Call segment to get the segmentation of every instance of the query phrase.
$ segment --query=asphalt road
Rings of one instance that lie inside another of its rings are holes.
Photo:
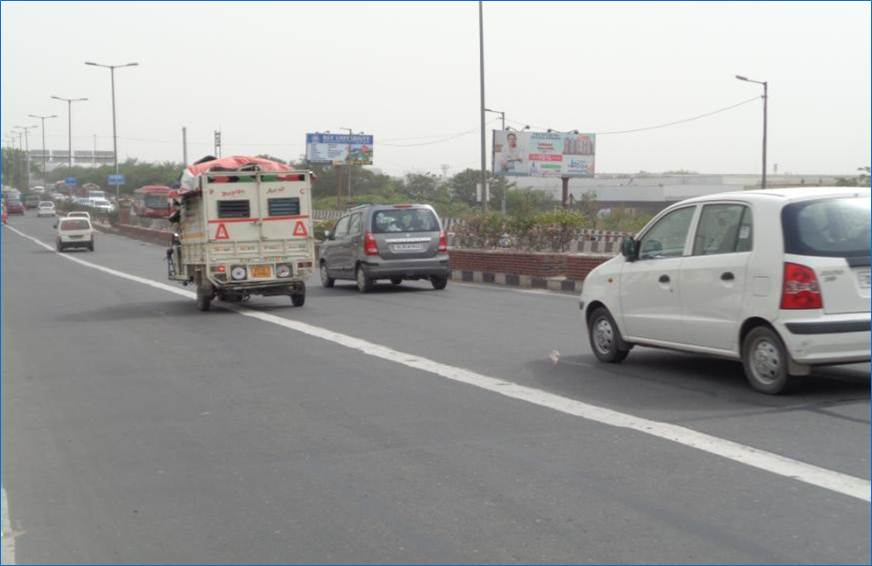
[[[619,428],[457,381],[408,360],[424,358],[572,402],[578,401],[661,423],[673,424],[868,482],[870,476],[869,365],[819,369],[790,396],[772,397],[751,392],[737,363],[637,347],[622,366],[600,366],[589,352],[576,297],[451,283],[444,292],[416,283],[360,295],[348,281],[328,290],[311,281],[305,308],[293,308],[285,297],[255,298],[241,310],[288,320],[290,328],[215,305],[212,312],[200,313],[192,299],[67,260],[5,228],[2,235],[3,277],[2,485],[8,498],[9,532],[3,535],[19,563],[62,562],[870,562],[870,504],[865,500],[638,431]],[[70,252],[74,258],[166,284],[163,248],[101,233],[95,253]],[[10,226],[51,244],[51,219],[12,217]],[[338,343],[359,338],[402,354],[376,354]],[[296,322],[305,322],[318,332],[295,331]]]

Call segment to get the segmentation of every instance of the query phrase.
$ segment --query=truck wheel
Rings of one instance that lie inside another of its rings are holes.
[[[434,289],[438,290],[442,290],[446,288],[448,280],[447,274],[442,276],[431,276],[430,280],[432,285]]]
[[[206,311],[210,310],[211,303],[213,296],[213,290],[211,284],[202,282],[197,286],[196,295],[197,305],[200,311]]]
[[[746,377],[752,388],[760,392],[774,395],[784,392],[792,383],[788,371],[788,354],[781,339],[772,329],[765,326],[760,326],[750,331],[745,338],[742,345],[742,360]]]
[[[618,363],[624,360],[630,352],[625,346],[617,326],[614,320],[606,308],[600,307],[593,312],[588,322],[588,331],[591,349],[599,361],[610,363]]]
[[[334,287],[335,279],[329,277],[329,274],[327,266],[326,261],[322,261],[320,265],[320,274],[321,284],[323,287],[330,288]]]
[[[305,304],[305,300],[306,296],[304,291],[303,293],[295,293],[291,295],[291,300],[294,307],[301,307]]]
[[[373,289],[373,280],[367,276],[365,271],[362,266],[358,266],[356,272],[356,279],[358,291],[362,293],[366,293]]]

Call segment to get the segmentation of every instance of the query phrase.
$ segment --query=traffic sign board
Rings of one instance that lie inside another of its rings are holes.
[[[113,174],[108,176],[107,185],[120,185],[124,184],[125,180],[123,174]]]
[[[75,177],[67,177],[64,182],[66,185],[73,186],[77,185],[77,178]]]

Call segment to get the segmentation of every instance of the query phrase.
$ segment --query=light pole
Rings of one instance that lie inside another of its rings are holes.
[[[30,114],[29,117],[41,119],[42,146],[43,176],[43,184],[46,185],[47,183],[47,157],[45,143],[45,120],[58,117],[55,115],[36,115]]]
[[[504,178],[501,177],[501,209],[501,213],[504,217],[506,213],[506,188],[503,184]],[[501,130],[505,131],[506,128],[505,123],[505,112],[497,110],[486,108],[483,111],[492,113],[499,114],[501,118]]]
[[[763,132],[762,165],[761,188],[766,189],[767,160],[767,123],[768,101],[768,82],[753,80],[740,75],[736,75],[735,78],[742,81],[759,84],[763,86]]]
[[[69,151],[68,160],[68,164],[70,171],[70,175],[72,172],[72,160],[73,158],[71,140],[71,106],[73,102],[86,101],[89,99],[85,98],[79,98],[71,99],[55,96],[54,95],[50,98],[66,102],[67,102],[68,106],[68,147]]]
[[[29,136],[28,134],[29,130],[37,128],[39,126],[34,125],[30,126],[15,126],[19,129],[24,133],[25,145],[25,168],[26,166],[25,174],[26,184],[29,191],[30,188],[30,165],[29,142]]]
[[[483,20],[483,5],[482,0],[479,0],[478,7],[479,16],[480,62],[480,124],[481,134],[480,138],[481,146],[481,181],[482,191],[483,209],[486,213],[488,209],[488,197],[486,163],[486,144],[485,121],[485,108],[484,51]]]
[[[116,68],[139,66],[139,62],[133,62],[121,65],[109,65],[92,62],[85,62],[86,65],[107,68],[110,70],[111,89],[112,109],[113,143],[114,174],[117,176],[119,172],[118,164],[117,143],[116,118],[115,99],[115,91],[114,72]],[[116,184],[116,202],[119,196],[120,185]]]
[[[351,139],[349,138],[348,148],[347,167],[347,188],[349,203],[351,202],[352,193],[351,170]],[[342,127],[338,129],[340,129],[348,131],[349,136],[354,135],[351,128],[346,128]],[[364,132],[360,132],[361,135]]]

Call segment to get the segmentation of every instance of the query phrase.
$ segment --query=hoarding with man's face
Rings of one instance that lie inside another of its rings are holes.
[[[367,135],[325,134],[319,133],[306,133],[306,157],[309,162],[316,163],[371,165],[373,161],[373,136]]]
[[[509,176],[565,177],[594,177],[595,134],[589,133],[533,132],[526,131],[494,130],[493,135],[493,149],[492,160],[494,174]]]

